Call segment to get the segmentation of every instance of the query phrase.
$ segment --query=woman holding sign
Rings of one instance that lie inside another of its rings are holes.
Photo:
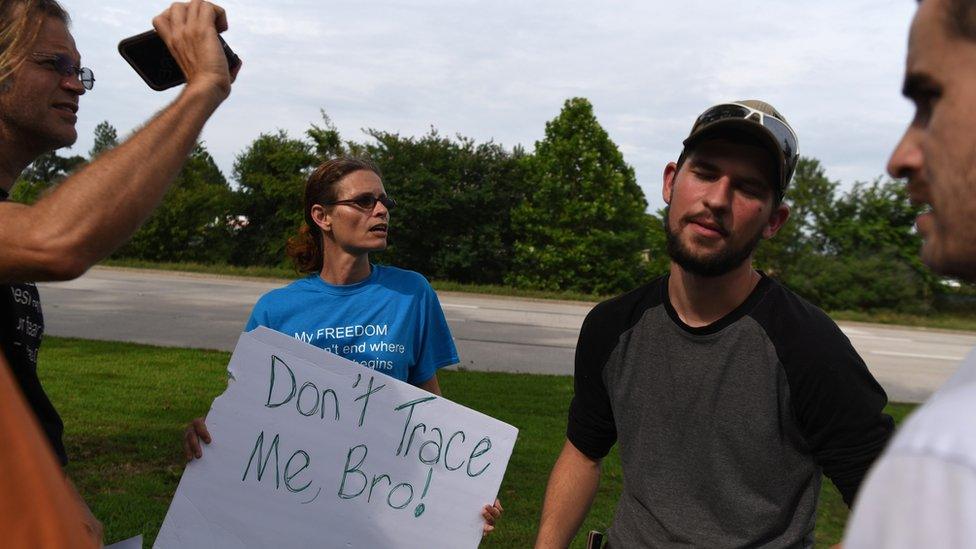
[[[423,276],[415,272],[369,263],[369,253],[386,249],[390,213],[397,203],[387,196],[377,168],[364,160],[340,158],[323,163],[310,176],[305,188],[304,209],[305,222],[297,235],[288,241],[287,253],[299,271],[309,275],[262,296],[255,306],[245,329],[249,331],[258,326],[266,326],[438,395],[437,369],[459,362],[457,351],[436,294]]]
[[[308,276],[263,295],[253,309],[245,331],[262,326],[284,333],[437,395],[441,394],[436,372],[440,368],[459,362],[457,351],[438,298],[425,278],[416,272],[369,263],[369,253],[386,249],[390,212],[397,203],[386,194],[378,168],[369,161],[351,158],[338,158],[323,163],[309,176],[304,193],[304,223],[296,236],[289,239],[286,252],[300,271]],[[183,446],[188,460],[203,455],[199,439],[209,444],[210,438],[202,417],[192,421],[185,434]],[[487,505],[483,512],[486,533],[493,529],[494,522],[502,510],[497,500],[495,506]]]

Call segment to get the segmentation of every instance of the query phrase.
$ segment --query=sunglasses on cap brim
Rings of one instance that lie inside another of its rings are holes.
[[[785,161],[785,169],[784,178],[781,184],[784,188],[791,178],[798,162],[798,146],[796,134],[785,122],[774,116],[738,103],[729,103],[714,106],[702,113],[696,121],[692,130],[692,135],[701,128],[722,120],[747,120],[761,125],[776,141]]]

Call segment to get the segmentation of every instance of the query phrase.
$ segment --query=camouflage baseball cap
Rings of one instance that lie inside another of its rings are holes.
[[[780,199],[784,195],[795,170],[799,158],[797,137],[794,131],[783,116],[770,104],[757,100],[743,100],[715,105],[704,111],[696,120],[689,135],[682,143],[686,150],[704,136],[721,129],[734,129],[748,132],[759,138],[767,147],[777,161],[779,178],[777,191]]]

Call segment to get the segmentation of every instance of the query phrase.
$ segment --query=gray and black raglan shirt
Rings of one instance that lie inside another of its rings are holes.
[[[625,482],[608,537],[613,548],[689,546],[696,547],[811,547],[822,472],[828,475],[849,506],[865,474],[892,434],[894,422],[882,412],[887,397],[840,329],[823,312],[765,275],[744,303],[713,325],[695,328],[683,324],[669,302],[666,275],[645,286],[596,306],[583,323],[576,354],[575,395],[570,408],[567,437],[581,452],[594,459],[602,458],[618,442]]]

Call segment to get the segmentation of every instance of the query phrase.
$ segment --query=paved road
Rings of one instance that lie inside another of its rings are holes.
[[[46,332],[51,335],[138,342],[162,345],[232,350],[254,302],[262,294],[281,283],[148,271],[96,268],[74,282],[39,284],[46,315]],[[547,374],[572,374],[574,348],[580,326],[592,304],[491,297],[445,292],[439,296],[458,346],[464,368],[485,371],[508,371]],[[976,334],[849,323],[840,325],[894,401],[919,402],[944,382],[970,348],[976,347]]]

